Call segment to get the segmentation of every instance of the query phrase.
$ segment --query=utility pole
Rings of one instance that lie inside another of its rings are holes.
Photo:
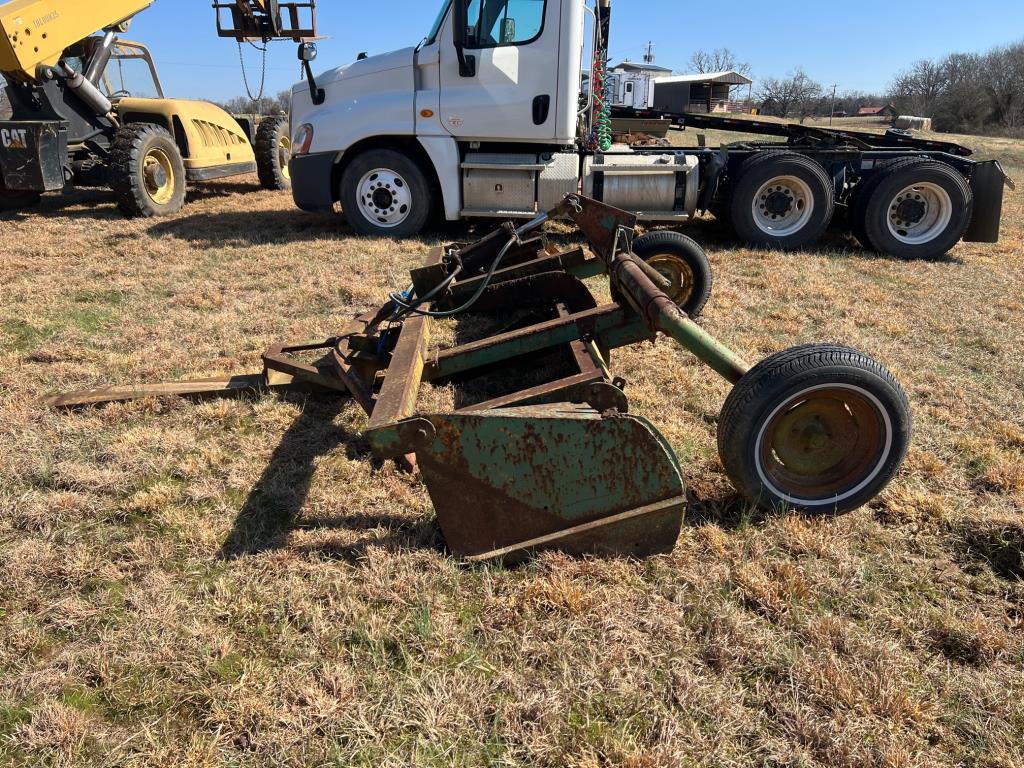
[[[655,58],[653,51],[654,45],[652,41],[649,41],[647,45],[644,57],[644,62],[648,64],[654,64]]]
[[[832,100],[831,104],[829,124],[830,128],[832,125],[835,112],[836,92],[837,84],[833,84]]]

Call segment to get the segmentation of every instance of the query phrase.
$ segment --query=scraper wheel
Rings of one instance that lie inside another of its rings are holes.
[[[856,509],[871,500],[887,485],[903,461],[910,439],[911,419],[906,395],[891,373],[871,358],[845,346],[807,345],[781,352],[756,365],[736,386],[725,403],[719,423],[718,442],[724,468],[738,490],[761,507],[773,510],[788,508],[811,512],[842,513]]]
[[[710,298],[713,282],[713,276],[711,264],[703,248],[693,239],[673,230],[656,230],[638,237],[633,243],[633,252],[665,278],[670,285],[664,290],[676,304],[693,319],[699,315]],[[618,295],[618,290],[613,287],[613,296],[616,301],[624,300]]]

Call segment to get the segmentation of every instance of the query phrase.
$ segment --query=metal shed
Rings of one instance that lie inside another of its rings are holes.
[[[713,112],[728,112],[733,88],[744,86],[751,87],[753,80],[733,70],[715,73],[706,73],[661,77],[656,79],[654,85],[654,101],[653,108],[660,111],[676,113]]]

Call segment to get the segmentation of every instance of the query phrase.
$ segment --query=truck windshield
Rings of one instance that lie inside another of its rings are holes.
[[[430,32],[425,40],[423,44],[431,44],[435,42],[445,18],[453,0],[446,0],[443,4],[432,27]]]

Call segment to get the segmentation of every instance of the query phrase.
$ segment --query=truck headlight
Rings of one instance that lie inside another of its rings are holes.
[[[308,124],[303,124],[295,132],[292,143],[293,150],[293,154],[298,155],[303,155],[308,154],[314,135],[314,129],[312,125]]]

